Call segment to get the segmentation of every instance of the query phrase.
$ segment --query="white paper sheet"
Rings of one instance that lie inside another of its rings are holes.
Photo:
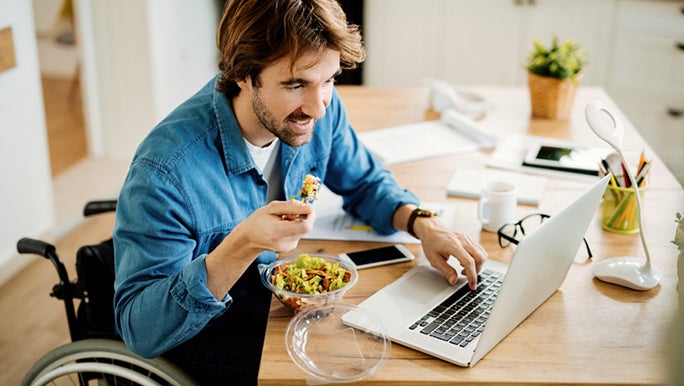
[[[343,211],[342,206],[342,198],[329,190],[325,186],[321,186],[318,195],[318,199],[314,204],[317,215],[313,230],[303,237],[306,239],[372,241],[382,242],[412,244],[418,244],[420,241],[405,232],[397,232],[389,236],[379,234],[364,222]],[[438,212],[444,221],[449,225],[454,216],[455,208],[450,205],[434,203],[422,203],[422,207]]]
[[[461,154],[495,146],[496,137],[472,119],[462,114],[452,110],[447,110],[440,120],[422,122],[376,130],[360,133],[359,137],[372,153],[386,164],[405,162],[442,155]]]

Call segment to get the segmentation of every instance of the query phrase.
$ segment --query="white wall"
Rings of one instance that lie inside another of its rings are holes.
[[[184,100],[195,93],[218,71],[215,38],[215,32],[217,24],[217,11],[212,0],[195,1],[191,2],[183,0],[149,0],[148,4],[152,84],[154,99],[154,115],[156,120],[160,120]]]
[[[154,121],[149,39],[147,26],[148,18],[146,2],[135,0],[107,1],[91,1],[85,0],[76,2],[77,27],[81,43],[83,67],[84,107],[89,134],[91,151],[97,157],[130,158],[137,145],[148,132]]]
[[[55,225],[55,215],[47,143],[47,136],[36,41],[31,2],[23,0],[1,0],[0,5],[0,28],[11,27],[13,34],[15,54],[17,66],[0,74],[0,283],[10,276],[25,263],[29,261],[28,257],[17,257],[15,246],[18,239],[25,236],[41,237]]]
[[[34,15],[34,21],[36,33],[43,36],[51,35],[56,31],[54,31],[57,19],[58,19],[63,0],[32,0]]]
[[[96,2],[85,0],[78,0],[75,4],[82,53],[86,119],[89,132],[91,152],[97,157],[130,158],[140,142],[158,121],[182,101],[192,95],[217,72],[214,31],[216,27],[217,17],[213,0],[205,0],[189,2],[184,0],[128,0]]]

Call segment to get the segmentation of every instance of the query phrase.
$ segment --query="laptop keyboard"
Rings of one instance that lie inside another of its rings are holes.
[[[477,337],[482,331],[491,311],[492,306],[498,294],[503,278],[502,274],[489,270],[484,270],[478,277],[478,289],[472,292],[466,285],[435,307],[408,328],[438,339],[460,346],[465,347]]]

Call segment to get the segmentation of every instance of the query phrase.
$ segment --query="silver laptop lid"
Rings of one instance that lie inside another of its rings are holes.
[[[523,238],[518,245],[497,298],[492,308],[491,314],[474,353],[470,366],[475,365],[478,361],[555,292],[561,285],[565,279],[609,181],[609,177],[604,177],[578,198],[544,222],[543,226]]]

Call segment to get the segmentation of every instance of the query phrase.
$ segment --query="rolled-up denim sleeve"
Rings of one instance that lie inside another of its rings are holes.
[[[176,284],[171,290],[171,294],[178,303],[185,309],[190,312],[210,312],[221,311],[226,303],[231,299],[227,293],[221,301],[217,301],[211,292],[207,288],[206,273],[205,254],[194,260],[179,274],[180,278]]]
[[[220,301],[215,299],[206,286],[206,270],[204,256],[194,260],[184,269],[178,273],[158,280],[149,280],[124,281],[117,290],[116,315],[117,329],[124,341],[131,350],[144,357],[156,357],[197,334],[212,319],[221,315],[233,301],[227,293]]]

